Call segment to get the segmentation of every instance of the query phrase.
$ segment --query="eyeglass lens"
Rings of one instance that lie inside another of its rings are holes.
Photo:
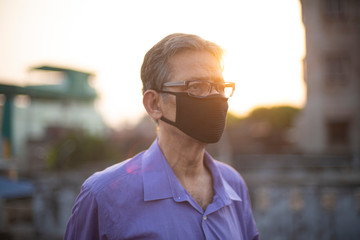
[[[188,93],[195,96],[205,96],[209,95],[213,87],[219,94],[223,95],[226,97],[230,97],[233,91],[233,89],[231,86],[227,86],[223,83],[213,83],[201,81],[193,81],[188,83]]]

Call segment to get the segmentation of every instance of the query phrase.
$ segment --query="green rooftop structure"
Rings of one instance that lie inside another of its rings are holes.
[[[29,70],[51,71],[60,72],[63,74],[62,82],[58,84],[30,85],[26,86],[3,84],[0,83],[0,94],[5,95],[2,111],[1,132],[2,148],[0,151],[5,158],[9,158],[14,153],[13,144],[14,100],[17,95],[23,95],[27,96],[32,100],[76,101],[83,102],[89,102],[93,103],[97,96],[95,89],[89,85],[89,78],[95,75],[94,73],[81,71],[72,69],[53,66],[43,65],[44,66],[34,67]]]
[[[55,71],[62,72],[65,77],[65,81],[60,85],[48,85],[26,86],[25,88],[26,94],[31,97],[38,98],[63,98],[81,100],[94,100],[97,96],[94,88],[89,85],[89,78],[95,74],[87,72],[80,71],[64,68],[48,66],[43,66],[32,68],[32,70]]]

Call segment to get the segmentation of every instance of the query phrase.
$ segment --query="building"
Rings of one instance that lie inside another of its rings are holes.
[[[92,73],[59,67],[47,66],[39,66],[30,70],[45,74],[45,84],[21,86],[0,84],[0,96],[2,100],[2,111],[1,118],[2,122],[1,137],[0,164],[4,169],[8,163],[15,164],[20,171],[26,171],[31,167],[27,158],[28,144],[29,140],[43,139],[48,133],[49,129],[60,128],[68,128],[82,130],[90,134],[104,134],[105,129],[105,125],[100,115],[96,110],[94,105],[97,95],[94,89],[89,84],[89,78],[95,75]],[[5,159],[11,159],[11,161]]]
[[[303,62],[304,68],[304,78],[307,88],[307,95],[306,104],[296,124],[296,140],[299,150],[304,153],[319,154],[350,154],[356,157],[360,152],[360,0],[300,0],[302,7],[302,19],[305,27],[306,41],[306,55]]]

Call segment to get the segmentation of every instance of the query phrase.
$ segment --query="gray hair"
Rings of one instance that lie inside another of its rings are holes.
[[[170,58],[177,53],[184,50],[199,50],[206,51],[210,53],[216,57],[220,63],[222,63],[223,49],[215,43],[205,40],[200,37],[196,35],[186,34],[180,33],[176,33],[167,36],[160,41],[155,45],[146,53],[141,69],[141,77],[143,84],[143,93],[147,90],[151,89],[154,90],[160,90],[163,83],[170,81],[171,77],[171,70],[169,64]]]

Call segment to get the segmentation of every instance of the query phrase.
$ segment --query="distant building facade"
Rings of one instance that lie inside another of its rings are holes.
[[[56,82],[56,84],[49,84],[20,86],[12,85],[0,84],[0,94],[2,98],[1,114],[0,114],[2,122],[1,139],[0,163],[9,162],[6,158],[16,159],[16,163],[20,170],[28,170],[30,162],[27,159],[28,141],[45,137],[50,128],[69,128],[82,130],[90,134],[104,134],[106,128],[101,116],[96,110],[94,105],[97,95],[94,88],[89,85],[89,78],[94,74],[86,72],[64,68],[49,66],[41,66],[32,69],[32,71],[49,72],[53,72],[58,74],[50,75],[58,79],[48,79],[48,82]]]
[[[300,151],[306,153],[322,154],[326,153],[335,154],[353,154],[359,157],[360,149],[360,0],[300,0],[302,7],[302,19],[305,27],[306,37],[306,56],[303,62],[304,66],[304,78],[307,88],[307,95],[306,104],[296,124],[296,142]]]

